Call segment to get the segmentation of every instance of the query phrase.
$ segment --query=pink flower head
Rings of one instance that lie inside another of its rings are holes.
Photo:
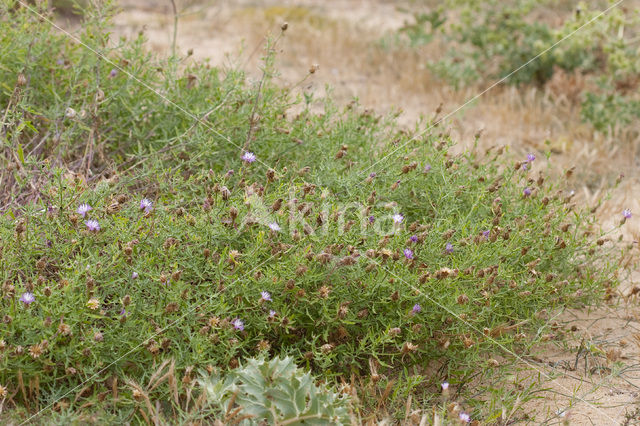
[[[441,385],[443,391],[444,391],[448,390],[449,386],[449,383],[446,381],[444,381]]]
[[[256,161],[256,155],[252,152],[247,151],[242,155],[241,159],[246,162],[248,163],[252,163]]]
[[[459,415],[459,419],[464,423],[469,423],[470,421],[470,416],[468,414],[464,413],[460,413]]]
[[[453,245],[451,243],[447,243],[445,247],[445,251],[450,254],[454,252]]]
[[[394,214],[392,217],[394,223],[399,224],[403,222],[404,218],[404,216],[403,215],[398,213],[399,214]]]
[[[531,153],[527,155],[527,161],[529,162],[533,162],[536,158],[536,156],[532,153]]]
[[[273,222],[268,225],[271,230],[275,232],[277,232],[281,230],[281,227],[277,224],[279,223]]]
[[[632,214],[630,209],[627,209],[623,210],[622,214],[625,219],[630,219],[632,216]]]
[[[527,197],[531,195],[532,192],[530,188],[529,189],[528,187],[523,190],[523,196]]]
[[[100,231],[100,226],[97,220],[89,220],[84,223],[89,231],[96,232]]]
[[[28,306],[29,305],[35,301],[35,296],[30,292],[26,292],[22,294],[19,300]]]
[[[261,294],[261,301],[272,301],[272,299],[270,293],[267,291],[262,291]]]
[[[269,313],[269,318],[274,318],[276,314],[276,311],[272,310],[270,310]]]
[[[244,323],[241,319],[237,318],[235,318],[235,319],[231,321],[231,323],[234,327],[236,330],[243,331],[244,329]]]
[[[430,164],[426,164],[424,168],[424,172],[426,173],[430,171],[432,168]]]
[[[413,307],[411,312],[413,313],[411,314],[416,314],[420,312],[422,309],[420,305],[416,303]]]
[[[92,208],[89,204],[83,203],[84,204],[80,204],[76,212],[84,218],[85,216]]]
[[[143,198],[140,202],[139,208],[141,209],[139,210],[143,210],[146,212],[148,212],[152,210],[153,202],[146,198]]]
[[[410,260],[414,258],[414,253],[411,249],[407,248],[405,248],[403,252],[405,257]]]
[[[139,275],[138,273],[134,271],[131,276],[132,279],[136,279],[140,276]]]

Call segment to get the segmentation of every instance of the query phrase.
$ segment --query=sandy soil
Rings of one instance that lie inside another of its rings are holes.
[[[430,117],[439,104],[443,104],[445,113],[454,111],[479,92],[478,88],[455,92],[433,78],[423,64],[427,55],[438,55],[437,48],[408,49],[395,44],[390,33],[412,17],[398,7],[402,3],[382,0],[258,1],[182,2],[177,44],[180,53],[193,48],[195,59],[209,58],[213,65],[243,68],[257,80],[265,35],[278,33],[281,22],[289,21],[289,28],[278,46],[279,84],[293,86],[304,80],[298,89],[322,96],[329,85],[337,102],[345,104],[356,97],[362,105],[382,113],[401,108],[400,123],[410,125],[423,116]],[[640,200],[635,196],[640,188],[637,154],[639,141],[622,131],[612,136],[594,134],[579,118],[574,98],[582,83],[577,76],[558,75],[547,88],[521,91],[511,88],[498,87],[449,118],[448,124],[462,145],[469,144],[478,129],[483,129],[483,145],[509,145],[513,153],[541,152],[549,146],[553,149],[552,166],[559,171],[576,165],[575,178],[571,181],[582,202],[593,206],[621,172],[626,178],[598,213],[604,228],[609,229],[619,220],[622,209],[629,208],[640,215]],[[540,355],[523,362],[524,374],[539,375],[547,391],[523,406],[531,421],[518,416],[519,422],[583,425],[622,424],[628,414],[635,412],[635,422],[640,422],[640,335],[640,308],[635,297],[614,297],[609,306],[593,311],[571,311],[556,319],[558,331],[568,334],[570,345],[564,348],[551,344],[540,349]],[[160,53],[169,52],[173,27],[173,17],[169,1],[122,0],[123,11],[116,19],[116,35],[132,35],[144,28],[152,49]],[[640,220],[631,220],[624,228],[624,239],[630,243],[640,240]],[[618,292],[627,296],[637,280],[627,278]],[[306,79],[311,64],[319,64],[319,71]],[[535,167],[547,167],[541,160]]]

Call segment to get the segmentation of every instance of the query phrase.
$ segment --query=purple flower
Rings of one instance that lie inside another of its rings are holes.
[[[536,158],[536,156],[532,153],[531,153],[527,155],[527,161],[529,162],[533,162]]]
[[[256,161],[256,156],[254,153],[247,151],[242,155],[241,159],[246,162],[248,163],[252,163]]]
[[[274,318],[276,314],[276,311],[272,310],[270,310],[269,313],[269,318]]]
[[[84,219],[85,215],[93,208],[88,204],[84,203],[82,205],[81,203],[77,209],[77,213],[83,217]]]
[[[431,166],[430,164],[426,164],[424,168],[424,171],[425,173],[430,171],[432,167]]]
[[[627,209],[623,210],[622,214],[625,219],[630,219],[632,216],[632,214],[630,209]]]
[[[403,222],[404,218],[405,217],[401,214],[394,214],[392,217],[394,223],[399,224]]]
[[[448,391],[449,385],[450,384],[446,381],[445,381],[441,384],[442,390],[446,391],[447,389]]]
[[[134,271],[131,276],[132,279],[137,279],[139,275],[138,273]]]
[[[450,254],[454,252],[453,245],[451,243],[447,243],[445,247],[445,251]]]
[[[420,305],[416,303],[413,307],[412,310],[412,314],[416,314],[420,312],[421,311],[421,307]]]
[[[410,241],[414,243],[417,243],[418,241],[418,237],[416,235],[412,235],[410,238]]]
[[[468,414],[464,413],[460,413],[459,415],[459,419],[464,423],[469,423],[470,421],[470,416]]]
[[[527,197],[531,195],[532,192],[530,188],[529,189],[528,187],[523,190],[523,196]]]
[[[26,292],[22,294],[19,300],[28,306],[29,305],[35,301],[35,296],[30,292]]]
[[[528,170],[528,166],[525,162],[523,165],[522,163],[522,169],[523,171],[527,171]]]
[[[484,230],[483,232],[482,230],[482,235],[485,240],[488,239],[490,234],[490,230]]]
[[[110,71],[109,76],[112,78],[116,77],[117,73],[118,75],[118,70],[114,68]]]
[[[368,218],[369,222],[369,223],[373,223],[375,222],[375,218],[373,215]]]
[[[57,59],[56,64],[59,65],[64,65],[64,60],[62,59]]]
[[[236,330],[243,331],[244,329],[244,323],[241,319],[237,318],[235,318],[235,319],[231,321],[231,323],[234,327]]]
[[[100,226],[97,220],[89,220],[85,222],[85,224],[89,231],[96,232],[100,231]]]
[[[371,172],[369,176],[370,178],[374,178],[378,175],[374,172],[373,172],[372,173]]]
[[[140,202],[139,209],[144,211],[147,212],[151,211],[153,207],[152,208],[153,204],[152,201],[146,198],[143,198]]]
[[[281,230],[281,227],[275,222],[273,222],[268,225],[271,230],[275,232],[277,232]]]
[[[272,299],[270,293],[267,291],[262,291],[261,294],[261,301],[272,301]]]
[[[403,252],[405,257],[410,260],[414,258],[414,253],[411,249],[407,248],[405,248]]]
[[[125,317],[129,316],[128,315],[127,311],[123,308],[120,313],[120,316]]]

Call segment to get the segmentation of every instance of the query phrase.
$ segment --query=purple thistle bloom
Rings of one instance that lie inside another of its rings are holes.
[[[488,239],[490,234],[490,230],[484,230],[483,232],[482,230],[482,235],[485,240]]]
[[[114,68],[110,71],[109,76],[112,78],[116,77],[117,73],[118,75],[118,70]]]
[[[123,308],[120,313],[120,316],[127,317],[128,315],[127,311]]]
[[[275,232],[277,232],[281,230],[281,227],[275,222],[273,222],[268,225],[271,230]]]
[[[426,164],[424,168],[424,171],[425,173],[430,171],[432,167],[431,166],[430,164]]]
[[[445,251],[450,254],[454,252],[453,245],[451,243],[447,243],[445,247]]]
[[[369,176],[370,178],[374,178],[378,175],[374,172],[373,172],[372,173],[371,172]]]
[[[274,318],[276,314],[276,311],[272,310],[270,310],[269,313],[269,318]]]
[[[413,307],[412,310],[412,314],[416,314],[420,312],[421,311],[421,307],[420,305],[416,303]]]
[[[632,214],[630,209],[627,209],[623,210],[622,214],[625,219],[630,219],[632,216]]]
[[[151,211],[153,207],[152,208],[153,204],[152,201],[146,198],[143,198],[140,202],[139,209],[144,211],[147,212]]]
[[[35,301],[35,296],[30,292],[26,292],[22,294],[19,300],[20,301],[24,303],[24,304],[28,306],[29,305]]]
[[[405,248],[403,252],[405,257],[410,260],[414,258],[414,253],[411,249],[407,248]]]
[[[62,59],[58,59],[56,62],[57,65],[64,65],[64,60]]]
[[[264,301],[272,301],[272,299],[270,293],[267,291],[262,291],[261,294],[261,300]]]
[[[527,161],[529,162],[533,162],[536,158],[536,156],[532,153],[531,153],[527,155]]]
[[[84,204],[80,204],[76,212],[84,218],[85,216],[92,208],[89,204],[83,203]]]
[[[399,224],[403,222],[404,218],[405,217],[401,214],[394,214],[392,217],[394,223]]]
[[[464,413],[460,413],[459,415],[459,419],[463,422],[465,423],[469,423],[470,421],[470,416],[468,414]]]
[[[523,165],[522,163],[522,169],[523,171],[527,171],[528,170],[528,166],[525,162]]]
[[[532,192],[530,188],[529,189],[528,187],[523,190],[523,196],[527,197],[531,195]]]
[[[247,151],[242,155],[241,159],[246,162],[248,163],[252,163],[256,161],[256,155],[252,152]]]
[[[132,279],[137,279],[139,275],[138,273],[134,271],[131,276]]]
[[[100,226],[97,220],[89,220],[85,222],[85,224],[89,231],[96,232],[100,231]]]
[[[412,235],[410,238],[410,241],[414,243],[417,243],[418,241],[418,237],[416,235]]]
[[[231,321],[231,323],[234,327],[236,330],[243,331],[244,329],[244,323],[241,319],[237,318],[235,318],[235,319]]]
[[[373,215],[368,218],[369,222],[369,223],[373,223],[375,222],[375,218]]]
[[[449,386],[449,383],[446,381],[445,381],[441,384],[442,390],[448,390]]]

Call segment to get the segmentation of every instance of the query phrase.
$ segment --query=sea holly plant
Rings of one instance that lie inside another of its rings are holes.
[[[206,395],[211,408],[227,421],[247,425],[267,423],[275,425],[298,424],[322,425],[327,424],[352,424],[349,410],[350,402],[348,397],[332,390],[325,385],[316,384],[312,375],[296,366],[293,357],[276,357],[272,359],[253,358],[224,376],[203,371],[199,383]]]

